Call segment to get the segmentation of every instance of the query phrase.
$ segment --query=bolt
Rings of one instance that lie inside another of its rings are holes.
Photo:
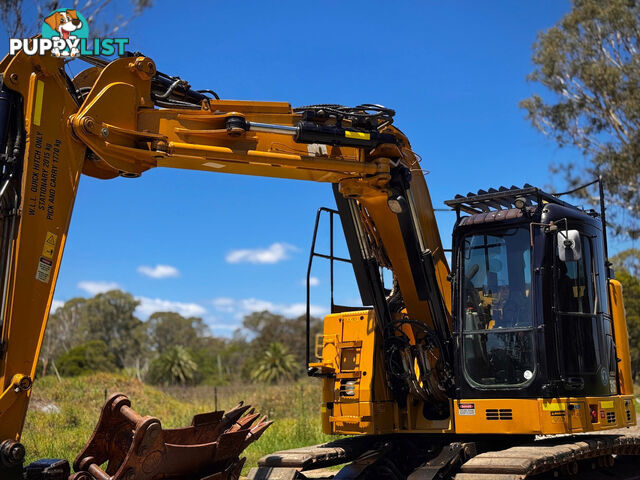
[[[32,385],[32,381],[30,377],[26,376],[20,380],[20,381],[18,385],[21,390],[26,391],[30,389]]]
[[[17,83],[19,78],[17,74],[16,73],[12,73],[9,78],[12,83]]]
[[[21,463],[24,459],[25,455],[25,450],[24,446],[20,443],[15,443],[11,448],[9,452],[9,455],[12,460],[17,463]]]
[[[19,465],[24,459],[25,455],[25,451],[24,447],[21,443],[10,440],[6,440],[0,444],[0,463],[10,466]]]
[[[105,138],[107,138],[109,134],[109,132],[108,128],[104,127],[101,130],[101,135]]]
[[[147,431],[147,439],[149,443],[153,443],[157,441],[162,431],[159,423],[154,423],[149,426],[149,427]]]
[[[142,56],[137,58],[134,62],[128,64],[131,71],[137,71],[138,75],[144,80],[148,80],[155,74],[156,70],[154,62],[147,57]]]
[[[166,152],[168,147],[167,142],[163,140],[155,140],[153,141],[152,142],[152,149],[156,151],[159,151]]]
[[[95,123],[92,117],[87,117],[82,120],[82,125],[84,129],[87,133],[92,133],[94,128],[95,128]]]

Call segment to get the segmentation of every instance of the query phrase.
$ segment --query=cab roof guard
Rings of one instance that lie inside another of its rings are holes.
[[[561,200],[555,196],[529,184],[526,184],[522,187],[513,186],[509,188],[501,186],[497,189],[489,187],[488,191],[481,189],[476,193],[469,192],[466,196],[460,194],[456,195],[454,199],[445,201],[445,204],[458,212],[462,211],[471,215],[476,214],[489,212],[493,210],[504,210],[518,208],[516,205],[516,200],[522,197],[525,201],[525,206],[538,206],[544,203],[552,203],[571,208],[576,208],[575,206]]]

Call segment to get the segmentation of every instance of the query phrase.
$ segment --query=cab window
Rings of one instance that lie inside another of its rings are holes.
[[[595,257],[592,239],[588,235],[583,233],[580,237],[582,254],[579,260],[566,262],[556,259],[558,272],[556,296],[564,347],[562,353],[564,358],[565,374],[572,375],[578,375],[584,373],[595,373],[601,361],[600,356],[600,333],[598,328],[599,320],[597,315],[606,301],[606,296],[598,284],[597,269],[594,264]]]
[[[472,384],[489,387],[522,385],[531,381],[535,372],[535,362],[532,325],[531,256],[529,230],[524,227],[495,232],[470,235],[464,238],[462,269],[462,309],[463,351],[465,374]]]

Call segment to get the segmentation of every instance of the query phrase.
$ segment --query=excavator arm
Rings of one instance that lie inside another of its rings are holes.
[[[0,397],[0,440],[18,440],[23,424],[52,298],[78,184],[86,153],[86,147],[76,140],[66,120],[77,111],[78,106],[68,89],[60,70],[63,66],[59,60],[46,57],[30,57],[20,54],[14,57],[6,57],[0,65],[3,74],[2,105],[2,119],[5,135],[2,154],[2,281],[0,285],[2,296],[1,324],[2,329],[0,367],[3,393]]]
[[[0,360],[0,440],[19,441],[81,173],[106,180],[120,176],[134,178],[152,168],[163,167],[324,182],[338,185],[339,195],[352,206],[361,229],[361,246],[372,268],[390,267],[402,296],[401,309],[408,318],[428,325],[439,333],[441,355],[446,358],[451,302],[447,266],[423,173],[405,135],[391,125],[393,113],[372,105],[349,110],[334,106],[317,106],[295,110],[287,103],[218,100],[190,89],[185,82],[157,72],[154,61],[140,54],[107,62],[97,58],[84,58],[93,65],[71,80],[65,72],[63,59],[47,56],[28,56],[22,52],[1,61],[0,126],[4,126],[1,197],[2,253],[2,294]],[[379,289],[375,306],[381,325],[392,323],[383,290]]]

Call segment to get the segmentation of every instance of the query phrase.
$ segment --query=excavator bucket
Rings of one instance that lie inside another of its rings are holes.
[[[74,472],[68,480],[162,480],[166,479],[197,480],[238,480],[246,458],[240,458],[242,451],[251,443],[259,438],[272,422],[241,403],[226,413],[222,410],[195,415],[190,426],[176,429],[162,429],[160,421],[155,417],[139,415],[131,406],[130,400],[124,394],[115,394],[109,398],[103,407],[99,421],[89,441],[74,461]],[[100,466],[106,464],[105,470]]]

